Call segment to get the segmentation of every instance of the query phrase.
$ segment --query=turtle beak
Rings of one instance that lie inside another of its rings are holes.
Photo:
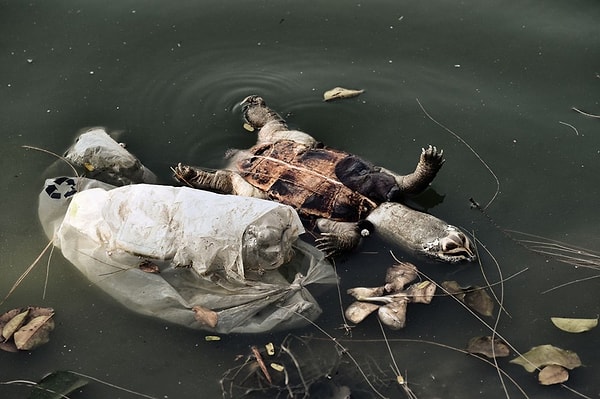
[[[245,107],[243,106],[249,105],[252,101],[253,97],[255,97],[255,95],[250,95],[245,98],[240,102],[240,106]]]

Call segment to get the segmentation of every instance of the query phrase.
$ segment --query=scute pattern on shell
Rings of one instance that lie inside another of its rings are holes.
[[[339,162],[349,156],[348,153],[328,148],[309,147],[293,141],[283,140],[274,143],[256,146],[250,149],[250,155],[237,163],[237,168],[246,181],[267,193],[271,199],[294,207],[304,217],[319,217],[343,221],[357,221],[365,218],[378,204],[367,197],[347,187],[336,178],[335,167]]]

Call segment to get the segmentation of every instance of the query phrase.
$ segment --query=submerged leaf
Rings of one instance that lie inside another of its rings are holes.
[[[549,365],[559,365],[568,369],[572,369],[581,366],[581,362],[577,354],[574,352],[549,345],[541,345],[532,348],[532,349],[521,356],[510,361],[512,363],[518,364],[524,367],[528,372],[532,372],[538,368]]]
[[[88,383],[88,380],[80,376],[69,371],[56,371],[43,378],[33,389],[27,399],[53,399],[64,398],[70,393],[84,386]]]
[[[551,317],[552,323],[558,328],[564,331],[574,333],[579,333],[591,330],[591,329],[596,327],[598,324],[598,318],[593,319],[573,318],[569,318]]]
[[[336,87],[330,90],[329,90],[324,93],[324,101],[329,101],[337,99],[349,98],[357,96],[365,92],[363,90],[347,89],[340,87]]]
[[[467,347],[467,351],[470,353],[481,354],[489,358],[500,357],[507,357],[510,353],[509,349],[505,342],[498,338],[493,339],[493,348],[492,345],[492,336],[483,336],[481,337],[475,337],[469,340]]]
[[[493,316],[494,303],[489,294],[482,288],[477,286],[473,286],[471,290],[466,293],[464,301],[465,301],[465,304],[482,315],[487,316]]]
[[[541,370],[538,376],[538,381],[543,385],[549,385],[558,384],[566,382],[569,378],[569,374],[567,370],[561,366],[555,365],[548,365]]]
[[[442,286],[447,292],[455,297],[472,309],[484,316],[493,316],[494,303],[491,298],[483,288],[478,286],[466,287],[462,287],[455,281],[444,281]]]

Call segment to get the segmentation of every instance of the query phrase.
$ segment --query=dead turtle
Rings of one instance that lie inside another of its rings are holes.
[[[355,155],[324,146],[306,133],[288,128],[283,118],[267,106],[260,96],[248,96],[242,103],[245,120],[258,134],[257,144],[248,150],[239,150],[232,153],[228,169],[211,172],[179,164],[174,170],[177,179],[193,187],[219,192],[274,200],[294,207],[311,228],[316,226],[321,233],[316,245],[329,256],[355,248],[363,237],[376,230],[385,238],[411,251],[447,262],[470,261],[475,259],[473,245],[464,233],[436,217],[410,208],[400,202],[406,196],[420,193],[429,185],[443,164],[443,152],[432,146],[423,149],[414,172],[407,175],[400,175],[372,164]]]

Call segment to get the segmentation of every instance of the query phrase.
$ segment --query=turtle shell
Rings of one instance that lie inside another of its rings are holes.
[[[270,199],[292,206],[304,217],[320,217],[342,221],[357,221],[366,217],[379,203],[343,184],[336,175],[336,166],[349,157],[349,153],[325,147],[319,148],[305,146],[294,141],[284,140],[273,143],[251,147],[250,154],[237,162],[237,168],[241,176],[251,184],[267,193]]]

